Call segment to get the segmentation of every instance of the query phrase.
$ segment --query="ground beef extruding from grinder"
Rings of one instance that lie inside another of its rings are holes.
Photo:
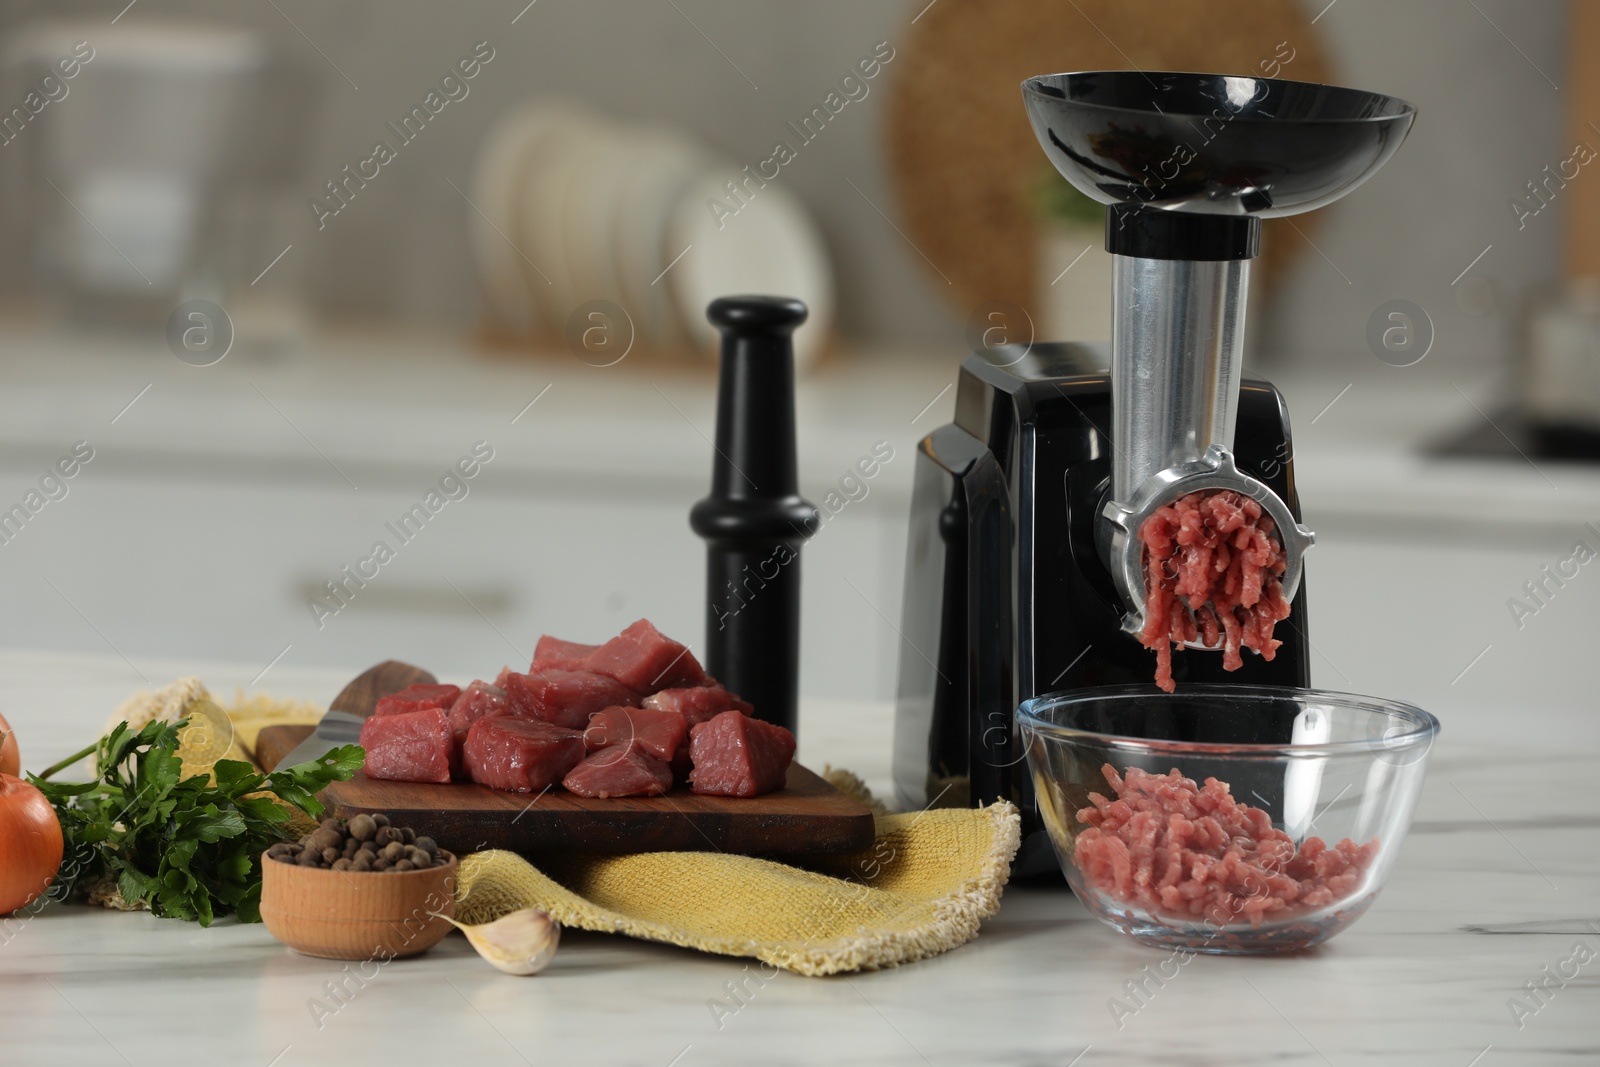
[[[1150,515],[1138,532],[1144,549],[1145,624],[1139,639],[1157,653],[1156,684],[1165,691],[1173,692],[1171,646],[1198,639],[1210,647],[1222,642],[1226,671],[1242,667],[1241,645],[1271,661],[1281,643],[1273,638],[1274,624],[1287,618],[1291,609],[1280,584],[1287,564],[1274,522],[1254,499],[1230,490],[1202,490],[1182,497]]]
[[[1091,792],[1092,806],[1078,811],[1077,820],[1089,826],[1076,837],[1072,859],[1092,888],[1126,905],[1141,908],[1155,915],[1223,925],[1247,920],[1253,926],[1328,907],[1356,893],[1379,847],[1376,839],[1359,846],[1346,838],[1330,849],[1320,837],[1308,837],[1297,849],[1287,833],[1274,828],[1266,811],[1235,801],[1226,784],[1209,777],[1201,788],[1174,769],[1162,776],[1131,767],[1123,778],[1108,764],[1101,770],[1116,796],[1112,799]]]

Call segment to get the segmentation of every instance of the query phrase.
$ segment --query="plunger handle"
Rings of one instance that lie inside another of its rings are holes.
[[[711,492],[690,510],[690,527],[707,542],[707,671],[754,706],[755,717],[796,730],[799,680],[800,547],[820,526],[819,511],[798,494],[795,430],[792,332],[807,319],[806,305],[795,299],[767,296],[739,296],[719,298],[708,305],[707,318],[722,333],[716,429]]]

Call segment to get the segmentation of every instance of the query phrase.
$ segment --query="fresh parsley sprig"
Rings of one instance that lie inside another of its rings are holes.
[[[56,809],[66,842],[66,858],[53,890],[59,900],[105,879],[114,879],[124,901],[147,905],[155,915],[209,923],[233,912],[244,922],[260,921],[261,853],[272,844],[287,838],[292,806],[317,819],[324,810],[315,795],[332,782],[349,779],[364,761],[365,752],[358,744],[334,748],[320,759],[264,774],[238,760],[219,760],[212,769],[214,784],[206,774],[183,777],[178,748],[182,722],[153,722],[134,732],[125,721],[88,748],[29,780],[44,793]],[[93,782],[70,785],[47,780],[52,773],[94,754],[97,774]]]

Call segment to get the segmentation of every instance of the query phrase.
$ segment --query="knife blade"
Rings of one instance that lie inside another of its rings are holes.
[[[279,760],[277,767],[284,768],[318,759],[331,749],[356,742],[359,738],[365,717],[344,712],[329,710],[307,738]]]
[[[415,684],[437,684],[437,678],[429,672],[403,662],[390,660],[370,668],[353,680],[330,702],[329,709],[308,737],[278,761],[276,768],[283,768],[318,759],[333,748],[357,742],[364,722],[372,713],[378,700]]]

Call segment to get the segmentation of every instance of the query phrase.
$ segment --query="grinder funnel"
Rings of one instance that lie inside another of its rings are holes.
[[[1107,207],[1106,249],[1116,257],[1112,334],[1112,487],[1096,535],[1126,606],[1125,629],[1142,627],[1144,593],[1138,528],[1145,517],[1178,497],[1203,488],[1228,488],[1250,495],[1274,516],[1286,544],[1285,596],[1292,597],[1300,575],[1300,555],[1313,539],[1267,486],[1234,466],[1232,451],[1239,390],[1249,260],[1259,253],[1260,217],[1300,213],[1328,204],[1356,188],[1389,159],[1413,124],[1415,108],[1395,98],[1335,86],[1209,74],[1114,71],[1046,75],[1023,82],[1023,97],[1033,129],[1052,164],[1077,189]]]
[[[1101,204],[1147,207],[1190,214],[1231,216],[1296,214],[1323,206],[1347,194],[1376,172],[1400,146],[1415,117],[1415,107],[1395,98],[1348,88],[1280,80],[1201,74],[1110,71],[1046,75],[1025,80],[1022,91],[1032,128],[1053,165],[1075,187]]]

